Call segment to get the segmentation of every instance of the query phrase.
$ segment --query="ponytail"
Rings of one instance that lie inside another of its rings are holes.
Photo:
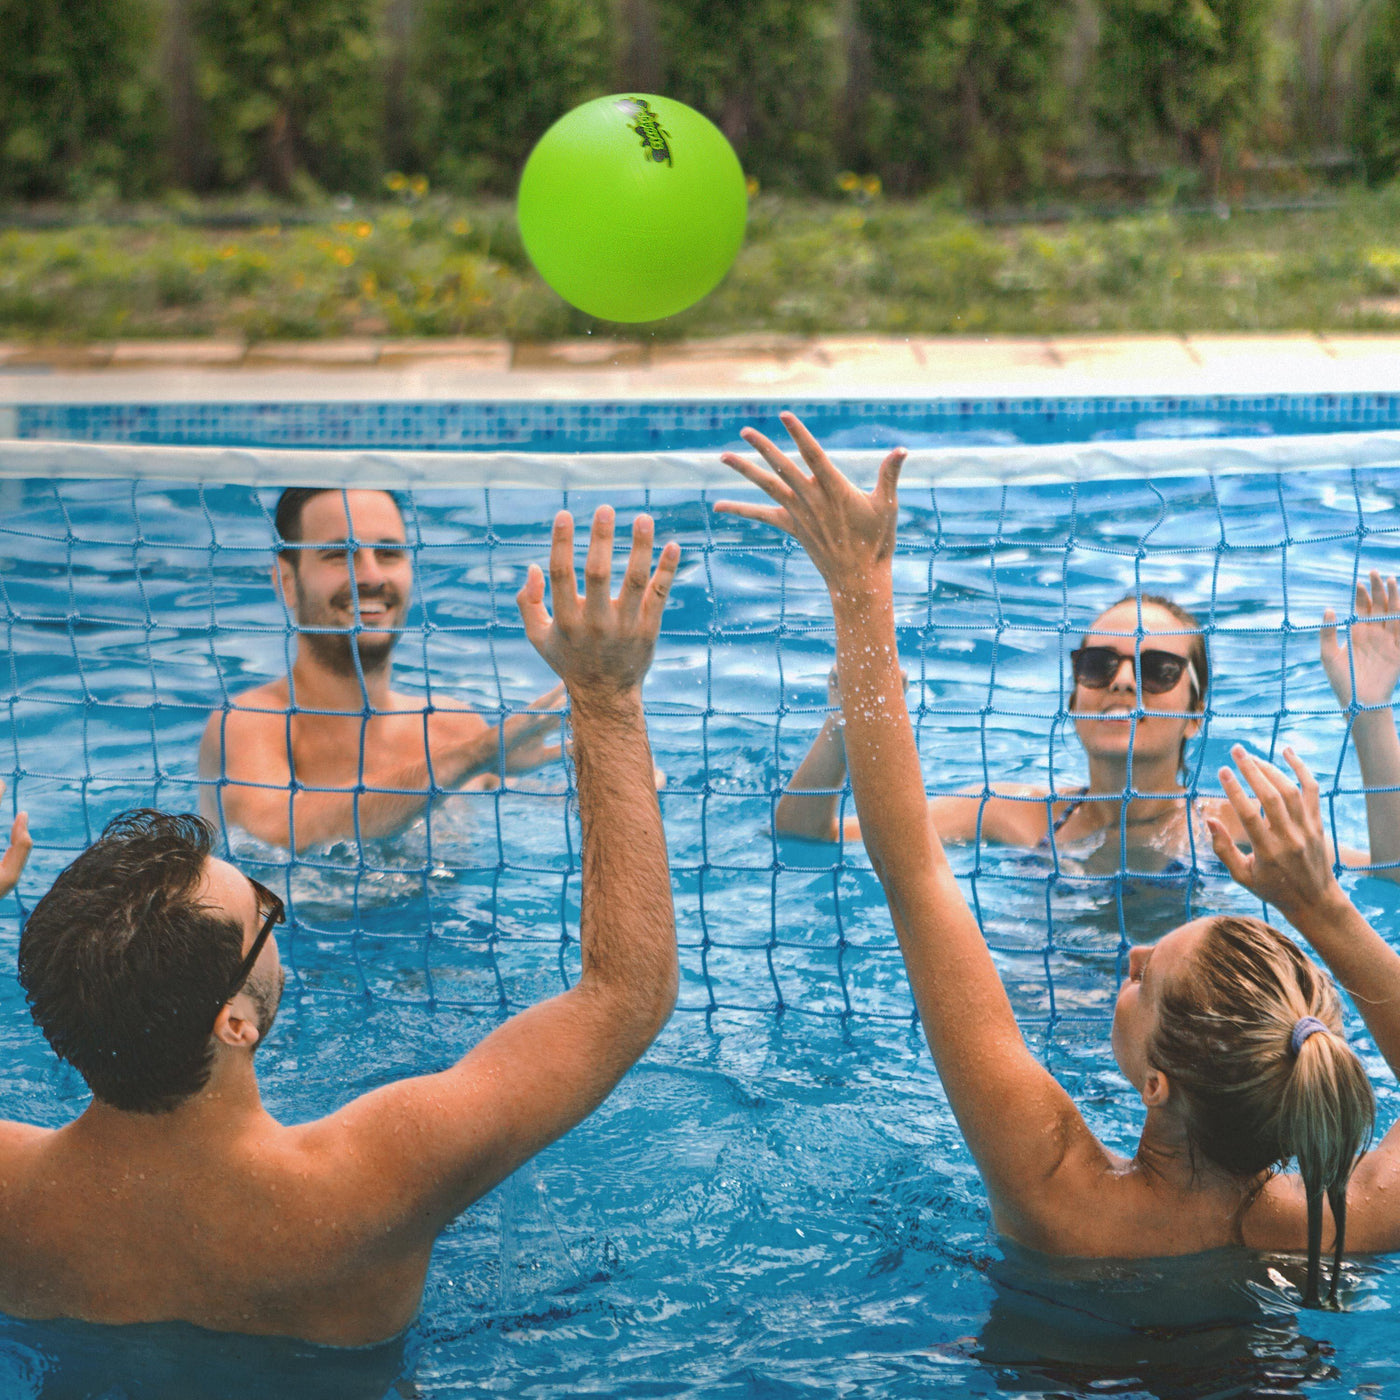
[[[1307,1276],[1303,1305],[1319,1306],[1324,1195],[1330,1205],[1335,1223],[1335,1248],[1328,1303],[1335,1306],[1345,1241],[1347,1187],[1356,1159],[1369,1143],[1375,1119],[1375,1100],[1365,1069],[1342,1035],[1340,1002],[1332,979],[1283,934],[1256,918],[1228,916],[1213,919],[1190,966],[1162,992],[1160,1017],[1148,1048],[1148,1062],[1163,1071],[1181,1099],[1190,1148],[1218,1169],[1248,1181],[1297,1160],[1307,1202]]]
[[[1298,1019],[1290,1035],[1289,1053],[1292,1065],[1279,1106],[1279,1137],[1287,1153],[1297,1158],[1307,1203],[1307,1275],[1304,1306],[1319,1306],[1324,1193],[1331,1208],[1335,1231],[1332,1275],[1327,1298],[1328,1306],[1336,1306],[1341,1265],[1345,1244],[1347,1186],[1354,1164],[1370,1140],[1375,1114],[1374,1095],[1363,1066],[1345,1039],[1322,1020],[1310,1014]]]

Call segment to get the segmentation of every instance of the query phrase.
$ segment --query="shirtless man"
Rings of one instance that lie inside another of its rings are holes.
[[[432,702],[391,690],[392,653],[410,603],[412,568],[401,511],[393,497],[384,491],[293,488],[281,494],[275,526],[285,544],[273,572],[274,587],[300,630],[291,675],[235,696],[231,706],[211,713],[200,747],[201,812],[220,824],[240,827],[267,842],[296,851],[340,837],[381,837],[403,828],[423,810],[434,791],[490,781],[504,761],[507,772],[522,771],[559,755],[558,745],[542,742],[556,723],[563,688],[557,687],[497,728],[453,700],[434,695]]]
[[[253,1055],[270,1028],[284,977],[272,931],[282,914],[277,898],[210,853],[213,829],[197,817],[128,812],[64,872],[30,915],[20,943],[20,972],[35,1018],[55,1050],[83,1073],[95,1096],[80,1117],[56,1130],[0,1121],[0,1312],[31,1319],[66,1317],[111,1324],[181,1320],[211,1329],[290,1336],[350,1347],[395,1336],[416,1315],[435,1238],[465,1207],[594,1110],[649,1045],[673,1009],[678,975],[671,883],[640,693],[680,551],[668,543],[651,577],[652,521],[638,516],[619,597],[609,597],[614,514],[605,506],[595,514],[581,599],[574,579],[572,518],[556,517],[550,563],[553,619],[544,605],[544,575],[533,566],[518,599],[528,637],[566,685],[571,706],[582,835],[581,979],[568,991],[512,1017],[446,1071],[385,1085],[318,1121],[283,1127],[261,1106]]]

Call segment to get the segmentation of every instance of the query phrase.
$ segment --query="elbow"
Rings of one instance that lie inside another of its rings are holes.
[[[831,843],[840,839],[840,823],[834,815],[824,821],[809,810],[817,805],[819,798],[802,798],[787,792],[779,801],[775,810],[773,828],[775,835]]]
[[[586,971],[577,988],[592,1000],[610,1031],[614,1043],[629,1064],[642,1056],[668,1022],[676,1006],[679,987],[679,971],[673,932],[670,947],[645,966],[635,966],[624,976],[603,976],[598,970]]]
[[[665,968],[658,977],[652,989],[651,994],[639,1008],[639,1033],[644,1038],[640,1053],[649,1047],[669,1021],[675,1010],[678,998],[679,984],[679,969],[674,947]]]

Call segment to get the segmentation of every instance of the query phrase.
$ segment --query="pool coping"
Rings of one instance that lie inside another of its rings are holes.
[[[797,336],[761,333],[702,340],[631,342],[587,338],[534,345],[474,339],[407,340],[367,339],[251,344],[227,340],[119,341],[83,346],[0,345],[0,404],[119,401],[416,399],[503,400],[546,398],[565,400],[1020,397],[1400,392],[1400,335],[1296,333],[1265,335],[1086,335],[1051,337],[961,337]]]

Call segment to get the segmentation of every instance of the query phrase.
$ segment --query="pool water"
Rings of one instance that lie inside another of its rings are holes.
[[[159,1328],[0,1324],[0,1394],[60,1396],[334,1395],[731,1396],[1016,1394],[1181,1396],[1381,1393],[1400,1384],[1392,1316],[1400,1291],[1391,1259],[1352,1259],[1344,1314],[1295,1311],[1298,1261],[1232,1254],[1125,1266],[1054,1264],[1003,1247],[920,1036],[883,900],[862,851],[773,838],[771,806],[822,721],[832,646],[829,605],[811,566],[765,531],[713,515],[696,495],[627,492],[613,499],[624,522],[645,505],[685,553],[646,695],[674,873],[682,967],[680,1009],[645,1060],[594,1117],[462,1216],[438,1245],[419,1322],[399,1344],[364,1355]],[[1192,607],[1212,631],[1212,715],[1192,759],[1203,792],[1234,739],[1265,753],[1287,740],[1320,772],[1342,843],[1365,846],[1364,810],[1344,725],[1316,659],[1315,628],[1325,605],[1346,614],[1356,568],[1397,568],[1396,484],[1388,473],[1315,473],[912,492],[906,495],[895,591],[925,781],[932,791],[1002,778],[1074,788],[1085,764],[1063,710],[1068,650],[1099,610],[1138,583]],[[6,776],[41,845],[0,924],[1,957],[13,957],[19,915],[112,813],[134,805],[197,806],[197,740],[211,706],[283,669],[288,629],[269,587],[271,497],[243,487],[0,482]],[[577,976],[578,827],[565,766],[513,779],[504,792],[442,795],[431,816],[388,841],[335,844],[302,861],[238,836],[233,850],[250,872],[289,896],[294,926],[278,934],[292,975],[278,1027],[259,1059],[267,1106],[282,1119],[309,1119],[386,1080],[450,1063],[500,1018]],[[1199,912],[1252,906],[1205,858],[1184,878],[1067,847],[1056,854],[953,851],[1030,1039],[1111,1147],[1131,1152],[1141,1118],[1107,1048],[1108,1019],[1126,947]],[[397,682],[513,709],[549,688],[551,678],[520,635],[512,599],[528,562],[544,558],[556,492],[419,491],[409,511],[419,597],[400,646]],[[8,1063],[0,1114],[55,1126],[82,1108],[85,1088],[47,1053],[13,981],[0,982],[0,1043]],[[1395,886],[1357,873],[1348,884],[1384,933],[1400,930]],[[1396,1085],[1363,1039],[1387,1127],[1397,1113]],[[585,515],[601,496],[571,491],[566,504]]]

